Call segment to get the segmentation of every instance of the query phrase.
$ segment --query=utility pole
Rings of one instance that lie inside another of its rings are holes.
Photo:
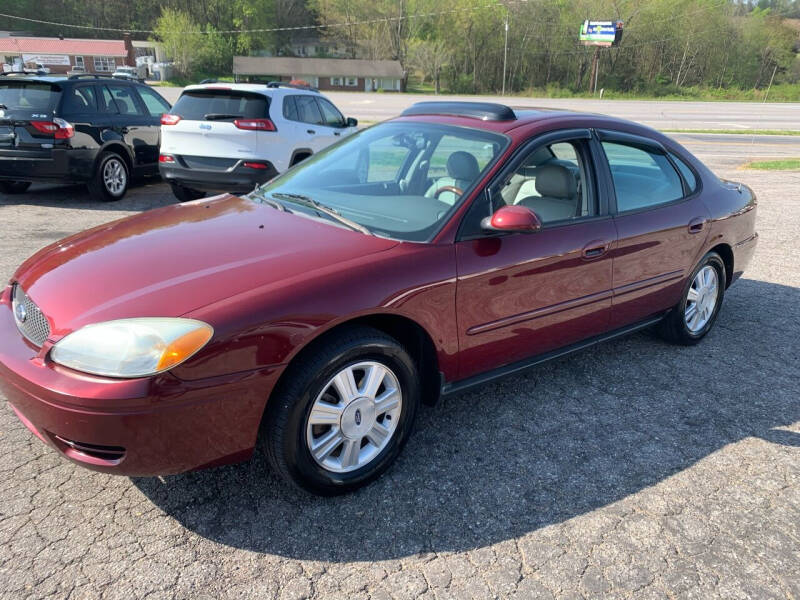
[[[503,65],[502,86],[502,93],[501,95],[505,96],[506,78],[506,68],[507,62],[508,42],[509,20],[509,9],[506,5],[505,32],[504,55]]]
[[[598,74],[600,47],[595,47],[595,49],[592,61],[592,66],[590,78],[590,91],[593,95],[596,91]]]

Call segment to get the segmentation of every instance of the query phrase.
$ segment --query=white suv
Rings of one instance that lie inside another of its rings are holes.
[[[239,84],[205,83],[186,87],[169,113],[162,116],[159,168],[162,178],[171,184],[175,196],[182,201],[200,198],[208,191],[247,192],[315,153],[356,131],[357,121],[343,116],[331,102],[314,89],[286,84]]]

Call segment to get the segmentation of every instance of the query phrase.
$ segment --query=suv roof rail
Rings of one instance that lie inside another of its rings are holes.
[[[83,73],[73,74],[68,76],[68,80],[72,80],[84,78],[91,78],[95,79],[104,78],[112,78],[114,77],[110,74]]]
[[[266,83],[266,87],[271,88],[278,88],[283,87],[311,91],[315,92],[319,92],[319,89],[308,85],[293,84],[288,82],[274,81]]]
[[[6,71],[0,72],[0,76],[15,76],[36,75],[43,76],[48,74],[42,70],[33,70],[27,69],[29,70],[17,71]]]
[[[505,105],[495,103],[479,102],[437,101],[422,101],[414,104],[402,112],[400,116],[425,115],[464,116],[487,121],[509,121],[516,120],[516,115],[512,109]]]

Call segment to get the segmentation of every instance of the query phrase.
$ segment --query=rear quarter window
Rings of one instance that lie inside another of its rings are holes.
[[[0,104],[4,105],[7,114],[19,117],[30,117],[37,115],[51,116],[60,99],[61,93],[59,88],[46,82],[26,81],[1,81],[0,86]]]
[[[263,118],[268,117],[269,99],[264,95],[233,90],[191,90],[182,94],[170,112],[177,115],[186,120],[206,120],[209,115],[230,115],[220,120],[232,120],[236,118]]]

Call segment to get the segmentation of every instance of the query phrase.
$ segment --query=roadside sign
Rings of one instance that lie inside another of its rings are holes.
[[[51,65],[70,66],[70,59],[68,55],[40,54],[23,54],[22,57],[24,63],[39,63],[43,65]]]
[[[623,28],[623,21],[591,21],[587,20],[582,23],[579,35],[579,41],[584,45],[607,46],[614,46],[619,44],[621,40]]]

